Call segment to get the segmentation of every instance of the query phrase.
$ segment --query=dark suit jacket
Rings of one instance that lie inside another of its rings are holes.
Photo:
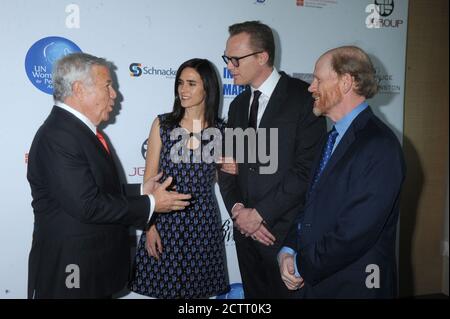
[[[396,230],[399,211],[399,197],[401,186],[405,176],[405,166],[401,146],[392,131],[367,108],[356,117],[335,150],[299,217],[301,228],[293,227],[285,244],[297,250],[297,264],[306,284],[302,292],[306,298],[393,298],[396,294],[396,261],[395,252]],[[371,276],[376,274],[370,265],[376,265],[379,270],[379,288],[367,289],[366,280],[375,283]],[[313,168],[318,167],[319,155]]]
[[[325,119],[316,117],[312,112],[313,101],[311,95],[307,90],[308,86],[306,82],[290,77],[281,71],[281,77],[268,103],[258,128],[278,128],[278,142],[273,151],[278,152],[278,168],[274,174],[260,174],[261,163],[239,163],[239,172],[236,177],[219,171],[219,184],[224,203],[230,213],[234,203],[241,202],[247,207],[256,209],[267,223],[270,231],[274,234],[277,239],[276,245],[281,245],[291,226],[296,215],[303,205],[308,180],[313,159],[318,149],[319,141],[326,131]],[[235,98],[230,105],[228,116],[228,127],[246,129],[248,125],[249,111],[249,103],[252,92],[248,89]],[[266,145],[269,145],[270,134],[266,134]]]
[[[135,192],[135,197],[125,197],[113,160],[93,133],[87,126],[69,112],[55,106],[48,117],[35,136],[29,154],[27,176],[31,187],[35,219],[32,246],[29,258],[29,298],[87,298],[108,296],[122,289],[126,283],[129,274],[130,244],[128,226],[144,227],[148,218],[150,204],[147,196],[139,196],[139,185],[127,187],[130,192]],[[80,288],[66,288],[66,279],[74,283],[73,276],[75,272],[67,265],[78,265],[80,275]]]

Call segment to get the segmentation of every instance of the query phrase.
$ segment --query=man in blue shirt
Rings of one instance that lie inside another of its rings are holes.
[[[367,54],[358,47],[348,46],[330,50],[321,56],[315,65],[314,79],[309,89],[315,99],[313,112],[318,116],[322,115],[327,117],[335,124],[322,143],[322,148],[313,165],[306,202],[278,255],[281,277],[289,290],[298,290],[302,298],[394,298],[397,293],[395,246],[397,221],[399,213],[399,195],[405,175],[405,164],[400,144],[391,130],[373,114],[366,100],[377,93],[377,82],[374,68]]]

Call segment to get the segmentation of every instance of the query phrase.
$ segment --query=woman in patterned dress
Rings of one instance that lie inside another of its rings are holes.
[[[203,59],[192,59],[183,63],[177,71],[174,90],[175,99],[172,113],[159,115],[154,121],[149,135],[144,180],[163,171],[163,180],[171,175],[175,182],[176,190],[181,193],[188,193],[192,195],[191,204],[182,211],[171,214],[156,214],[147,232],[143,232],[138,245],[135,260],[136,264],[133,278],[129,288],[136,293],[157,298],[207,298],[226,292],[228,288],[225,249],[222,237],[220,212],[214,192],[217,164],[204,158],[205,154],[202,149],[212,141],[221,144],[221,140],[217,138],[217,131],[220,138],[225,124],[217,117],[220,101],[220,92],[217,74],[210,61]],[[174,139],[174,132],[185,133]],[[180,144],[184,149],[180,155],[179,148]]]

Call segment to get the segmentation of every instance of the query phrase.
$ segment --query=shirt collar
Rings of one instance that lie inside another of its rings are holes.
[[[79,119],[80,120],[95,134],[96,134],[97,130],[96,126],[83,114],[72,107],[62,102],[59,102],[59,101],[55,103],[55,105],[69,112]]]
[[[259,88],[255,88],[251,87],[251,91],[252,95],[255,90],[259,90],[264,96],[270,97],[274,90],[281,76],[280,75],[276,69],[277,68],[273,68],[273,70],[269,77],[265,80]]]
[[[364,101],[355,108],[341,119],[337,122],[336,122],[334,126],[339,134],[339,136],[343,136],[348,128],[349,128],[354,119],[363,111],[368,107],[368,105],[366,101]]]

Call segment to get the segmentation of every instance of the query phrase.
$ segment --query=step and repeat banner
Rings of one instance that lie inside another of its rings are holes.
[[[120,102],[104,131],[111,141],[118,158],[124,179],[131,183],[141,183],[144,171],[147,138],[152,122],[157,115],[171,110],[173,101],[173,89],[176,70],[182,62],[195,57],[208,59],[214,63],[220,76],[223,90],[222,116],[226,118],[229,104],[244,88],[235,85],[221,58],[228,35],[228,25],[249,20],[259,20],[273,28],[277,47],[276,68],[294,76],[311,82],[314,64],[318,57],[328,49],[343,45],[358,45],[370,54],[376,67],[380,85],[380,93],[370,101],[377,115],[393,129],[402,140],[405,62],[408,1],[404,0],[132,0],[82,0],[73,2],[61,0],[1,0],[0,7],[1,74],[0,79],[2,110],[0,130],[1,167],[0,204],[0,298],[26,298],[28,255],[31,246],[33,223],[30,188],[26,179],[28,151],[35,133],[53,107],[51,74],[53,63],[63,55],[80,51],[103,57],[113,62],[116,68],[114,76]],[[216,187],[223,223],[223,238],[226,246],[229,277],[233,290],[223,298],[237,298],[242,295],[241,282],[234,244],[232,223],[224,207],[219,191]],[[128,294],[124,298],[139,298],[137,294]]]

